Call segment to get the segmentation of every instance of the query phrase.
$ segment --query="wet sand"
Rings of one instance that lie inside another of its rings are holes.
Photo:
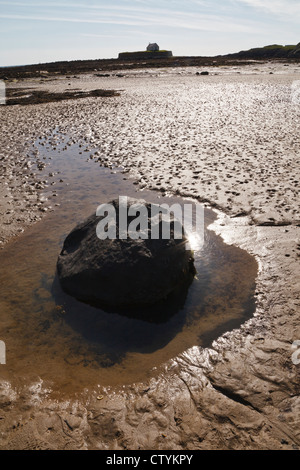
[[[299,166],[299,105],[292,102],[291,84],[300,77],[300,68],[295,65],[286,66],[269,63],[232,69],[222,68],[210,72],[210,76],[196,76],[193,69],[126,72],[124,77],[99,78],[92,75],[83,75],[76,79],[36,80],[14,83],[14,87],[35,87],[57,93],[74,87],[81,90],[110,89],[120,92],[120,97],[92,98],[37,105],[1,107],[1,187],[0,191],[1,241],[4,251],[18,234],[51,211],[55,214],[58,195],[64,193],[64,176],[53,171],[38,147],[57,146],[60,133],[66,136],[66,146],[76,143],[82,146],[82,158],[89,158],[93,166],[122,167],[124,177],[132,179],[139,189],[152,188],[163,194],[170,192],[192,197],[214,208],[219,217],[210,227],[228,243],[243,249],[255,257],[260,267],[256,282],[256,312],[242,326],[222,335],[208,347],[195,345],[167,362],[157,377],[116,390],[109,387],[103,392],[87,390],[72,400],[54,399],[47,385],[40,380],[16,388],[9,381],[9,361],[1,384],[0,403],[1,448],[136,449],[291,449],[299,447],[299,366],[292,362],[293,342],[300,339],[299,317],[299,203],[298,188]]]

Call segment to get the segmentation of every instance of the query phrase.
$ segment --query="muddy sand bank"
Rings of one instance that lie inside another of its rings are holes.
[[[1,244],[4,251],[17,235],[59,208],[69,181],[55,171],[55,162],[45,158],[42,148],[79,145],[83,160],[89,160],[93,172],[101,165],[113,170],[115,166],[123,170],[123,177],[134,181],[139,189],[155,189],[161,194],[176,193],[199,200],[215,209],[218,217],[209,227],[229,245],[237,246],[255,257],[259,267],[255,290],[256,310],[252,317],[239,327],[223,334],[207,348],[196,344],[166,362],[157,376],[119,388],[87,389],[70,398],[52,394],[51,385],[39,379],[14,386],[9,379],[9,349],[1,383],[0,404],[1,449],[297,449],[300,444],[299,366],[292,359],[294,341],[300,340],[299,313],[299,256],[300,252],[298,179],[300,142],[299,138],[300,108],[292,93],[292,84],[300,78],[298,66],[268,63],[232,69],[224,68],[205,76],[196,76],[193,69],[129,71],[122,77],[97,77],[93,74],[72,78],[20,81],[14,87],[61,93],[70,89],[88,90],[103,89],[117,91],[121,96],[89,98],[23,106],[1,106],[0,190]]]

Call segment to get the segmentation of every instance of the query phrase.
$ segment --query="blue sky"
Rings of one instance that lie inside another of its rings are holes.
[[[162,49],[172,50],[174,55],[218,55],[270,44],[296,44],[300,42],[300,0],[161,0],[61,0],[41,0],[0,1],[0,66],[38,63],[62,60],[116,58],[119,52],[125,51],[144,50],[149,42],[157,42]]]

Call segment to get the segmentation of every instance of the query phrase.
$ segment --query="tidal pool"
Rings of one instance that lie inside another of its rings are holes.
[[[254,258],[241,249],[226,245],[219,236],[207,228],[217,216],[210,210],[205,208],[205,231],[204,244],[201,249],[195,251],[195,265],[197,274],[192,283],[187,289],[152,307],[155,311],[155,321],[144,321],[122,315],[113,311],[108,312],[77,301],[62,291],[56,276],[56,262],[66,236],[74,226],[96,210],[98,205],[121,196],[140,198],[153,203],[183,204],[188,201],[176,196],[164,196],[159,192],[147,190],[140,191],[132,181],[125,179],[121,170],[101,167],[78,144],[64,145],[69,138],[54,134],[52,143],[36,142],[40,156],[46,164],[46,171],[59,175],[54,186],[48,185],[47,196],[55,189],[56,197],[52,200],[61,204],[0,251],[0,278],[1,286],[0,313],[1,317],[0,338],[6,345],[6,367],[1,370],[3,378],[17,387],[42,379],[54,393],[70,395],[97,386],[120,386],[147,379],[157,374],[163,364],[194,345],[207,346],[222,333],[237,327],[253,314],[255,309],[254,294],[257,264]]]

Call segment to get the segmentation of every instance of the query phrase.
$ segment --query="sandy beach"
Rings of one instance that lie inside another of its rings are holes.
[[[6,365],[0,365],[0,449],[167,449],[189,450],[212,449],[300,449],[300,431],[299,366],[292,357],[296,350],[292,343],[300,340],[299,299],[300,276],[299,189],[300,137],[300,99],[293,86],[300,78],[300,64],[269,63],[250,63],[246,66],[206,68],[210,75],[196,75],[198,68],[130,70],[99,77],[99,72],[72,76],[51,76],[8,82],[7,87],[30,94],[32,89],[57,93],[102,89],[115,91],[117,96],[95,96],[38,104],[1,106],[0,195],[0,244],[2,257],[18,238],[57,213],[60,208],[71,180],[56,169],[54,155],[57,148],[79,147],[82,161],[88,161],[95,178],[101,166],[121,174],[124,181],[132,181],[139,191],[154,190],[163,197],[171,194],[194,199],[214,210],[216,217],[208,229],[223,238],[225,244],[243,249],[257,261],[258,272],[255,282],[255,313],[245,323],[220,335],[208,348],[196,343],[191,347],[161,364],[159,373],[146,380],[120,386],[90,387],[88,383],[73,395],[53,393],[51,384],[32,374],[32,382],[20,376],[15,384],[8,346]],[[0,340],[7,341],[16,326],[3,318]],[[1,318],[7,301],[2,295]],[[30,253],[21,254],[30,264]],[[47,148],[52,152],[49,160],[44,153]],[[27,360],[31,368],[33,360],[29,352]]]

